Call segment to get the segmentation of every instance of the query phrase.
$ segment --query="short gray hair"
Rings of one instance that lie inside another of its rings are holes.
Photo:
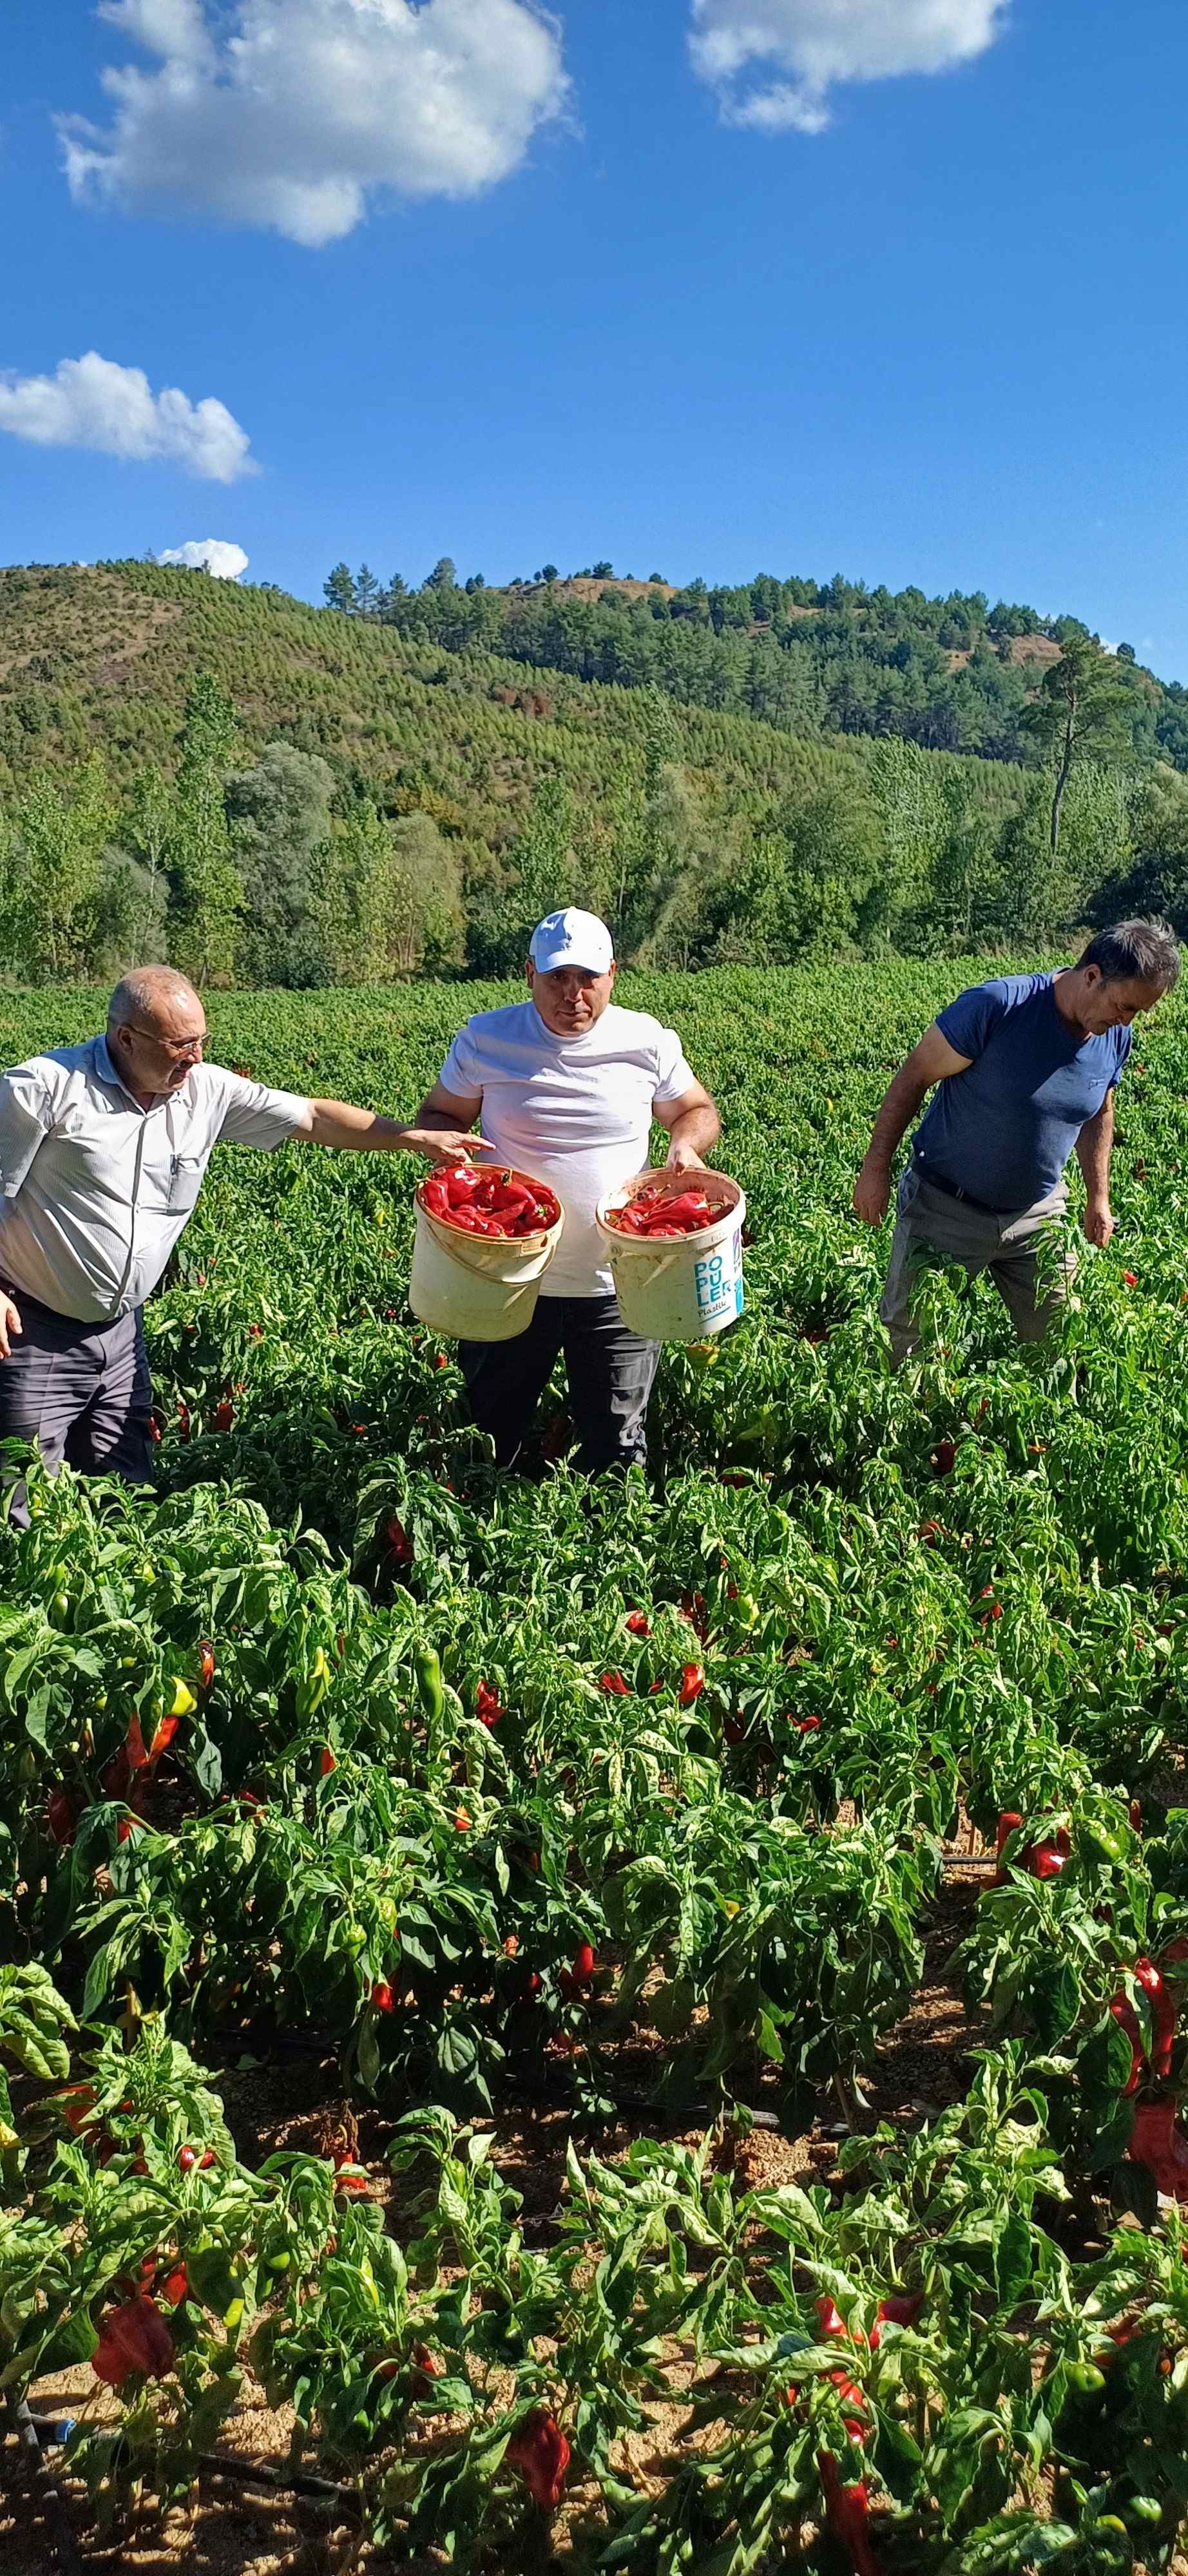
[[[1097,965],[1105,982],[1132,980],[1159,985],[1166,991],[1173,990],[1178,980],[1181,963],[1180,951],[1172,927],[1164,919],[1139,917],[1114,924],[1096,933],[1077,962],[1079,968]]]
[[[147,965],[131,971],[114,988],[108,1005],[108,1028],[113,1029],[134,1025],[153,1015],[161,1000],[199,999],[191,983],[181,972],[165,965]]]

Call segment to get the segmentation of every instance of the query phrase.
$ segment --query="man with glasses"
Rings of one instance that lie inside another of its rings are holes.
[[[151,1391],[141,1314],[192,1211],[215,1143],[230,1142],[271,1150],[294,1138],[339,1150],[410,1151],[453,1162],[473,1148],[473,1136],[400,1127],[395,1121],[338,1101],[309,1100],[202,1061],[207,1034],[202,1000],[181,973],[151,965],[126,976],[111,996],[106,1035],[35,1057],[0,1078],[0,1436],[37,1442],[51,1472],[63,1463],[142,1482],[149,1473]],[[27,1520],[23,1487],[10,1491],[11,1518]]]

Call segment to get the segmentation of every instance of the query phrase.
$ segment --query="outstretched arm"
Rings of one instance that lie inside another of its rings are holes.
[[[338,1151],[407,1151],[450,1162],[468,1156],[479,1140],[468,1134],[471,1118],[427,1119],[409,1128],[393,1120],[350,1104],[331,1100],[311,1100],[308,1109],[308,1121],[295,1132],[322,1146]]]
[[[876,1118],[871,1142],[857,1178],[853,1195],[854,1211],[863,1222],[875,1227],[883,1221],[889,1200],[891,1168],[896,1150],[928,1092],[937,1082],[967,1069],[972,1060],[953,1049],[934,1023],[901,1066],[888,1088]]]
[[[1080,1130],[1075,1149],[1086,1184],[1086,1202],[1082,1217],[1082,1229],[1088,1241],[1099,1248],[1107,1247],[1116,1226],[1109,1202],[1109,1173],[1114,1134],[1114,1095],[1110,1089],[1097,1113]]]
[[[702,1167],[704,1154],[712,1148],[720,1134],[720,1117],[711,1095],[698,1082],[672,1102],[654,1103],[654,1116],[668,1131],[671,1137],[665,1167],[678,1172]]]

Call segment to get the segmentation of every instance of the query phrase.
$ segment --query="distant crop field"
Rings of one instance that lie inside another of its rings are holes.
[[[942,1002],[1002,959],[626,977],[619,997],[674,1023],[724,1116],[718,1159],[748,1194],[747,1310],[721,1341],[663,1355],[647,1476],[590,1487],[569,1467],[560,1388],[529,1475],[498,1481],[468,1420],[457,1358],[407,1313],[414,1166],[407,1160],[221,1149],[148,1325],[160,1432],[152,1493],[34,1477],[31,1529],[0,1528],[0,1959],[0,2367],[39,2422],[73,2426],[55,2471],[72,2515],[122,2533],[156,2499],[220,2568],[292,2563],[295,2469],[331,2482],[319,2508],[385,2565],[523,2570],[964,2576],[1172,2565],[1185,2504],[1188,2141],[1177,2130],[1188,1956],[1188,1265],[1188,1016],[1175,1001],[1142,1027],[1119,1096],[1111,1251],[1083,1256],[1074,1301],[1051,1352],[1021,1354],[990,1288],[930,1278],[922,1355],[893,1378],[875,1314],[888,1247],[850,1215],[851,1183],[888,1077]],[[209,997],[214,1055],[273,1082],[411,1117],[460,1020],[513,988],[429,984]],[[93,1033],[103,996],[50,990],[0,993],[0,1062]],[[272,2462],[276,2544],[235,2540],[199,2460],[216,2451],[236,2474]]]

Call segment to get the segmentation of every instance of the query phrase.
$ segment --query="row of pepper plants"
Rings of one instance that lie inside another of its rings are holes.
[[[676,1018],[727,1113],[725,1161],[747,1188],[750,1312],[722,1342],[666,1355],[654,1408],[654,1473],[607,1492],[572,1475],[561,1395],[547,1403],[536,1478],[498,1485],[467,1420],[455,1359],[405,1317],[410,1176],[357,1158],[221,1155],[150,1327],[158,1396],[155,1494],[32,1479],[30,1530],[0,1534],[0,2041],[15,2069],[4,2106],[0,2363],[10,2395],[38,2395],[72,2372],[67,2459],[108,2521],[137,2497],[182,2498],[251,2374],[396,2561],[434,2546],[473,2566],[529,2564],[561,2525],[579,2562],[627,2570],[974,2570],[1168,2566],[1184,2505],[1183,2082],[1188,1829],[1176,1803],[1184,1742],[1186,1432],[1179,1377],[1183,1042],[1174,1010],[1152,1028],[1122,1109],[1117,1174],[1126,1253],[1087,1264],[1057,1353],[1018,1355],[988,1291],[929,1280],[924,1354],[892,1380],[872,1327],[881,1249],[846,1220],[849,1174],[886,1071],[960,973],[891,965],[876,978],[711,976],[635,997]],[[214,1000],[216,1042],[269,1079],[412,1107],[459,1012],[454,991]],[[392,2121],[393,2215],[348,2149],[240,2163],[203,2055],[267,2054],[275,2031],[337,2051],[343,2088]],[[987,2043],[954,2110],[880,2127],[870,2109],[886,2039],[912,2001],[946,1861],[975,1843],[987,1852],[954,1965]],[[503,2117],[540,2099],[570,2111],[579,2142],[555,2220],[527,2230],[498,2160]],[[795,2131],[822,2116],[849,2129],[833,2186],[748,2188],[744,2133],[755,2111]],[[704,2142],[591,2152],[599,2126],[646,2102]],[[42,995],[8,1005],[10,1055],[61,1034]]]

